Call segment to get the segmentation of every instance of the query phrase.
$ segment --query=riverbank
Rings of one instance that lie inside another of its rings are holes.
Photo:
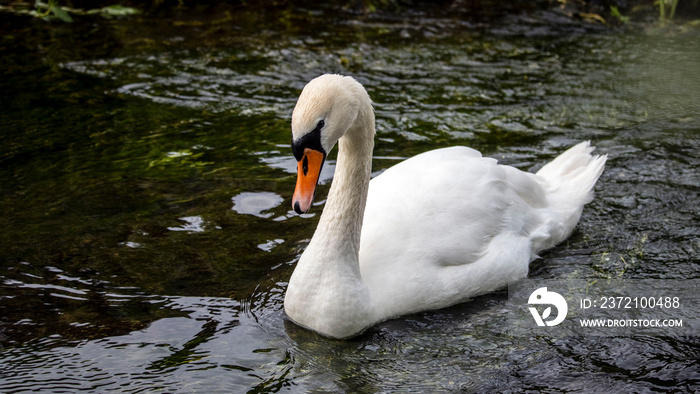
[[[251,12],[265,14],[288,11],[295,8],[310,10],[330,10],[336,13],[361,14],[365,15],[380,14],[412,14],[421,13],[444,17],[467,17],[476,15],[491,17],[509,12],[522,12],[535,8],[556,10],[569,17],[612,26],[628,23],[647,23],[651,21],[667,22],[676,18],[684,22],[700,18],[700,4],[696,1],[666,0],[662,3],[649,0],[541,0],[537,1],[461,0],[432,1],[416,0],[366,0],[318,2],[307,0],[268,0],[257,2],[243,1],[229,1],[225,2],[184,0],[129,0],[116,2],[112,0],[89,1],[83,0],[51,0],[46,2],[18,1],[0,6],[0,11],[17,15],[33,16],[48,21],[72,22],[94,16],[109,18],[118,18],[140,15],[151,17],[171,17],[183,13],[199,14],[203,11],[225,14],[239,12]]]

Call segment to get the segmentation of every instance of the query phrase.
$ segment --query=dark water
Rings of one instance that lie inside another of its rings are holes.
[[[589,138],[610,160],[573,236],[531,264],[531,278],[698,279],[700,199],[700,31],[689,27],[608,29],[573,20],[545,8],[521,7],[513,10],[458,9],[447,12],[428,10],[373,16],[302,8],[271,12],[211,8],[174,10],[171,14],[117,21],[92,20],[67,26],[4,16],[0,156],[0,391],[231,391],[473,392],[568,391],[619,392],[696,391],[700,389],[699,336],[572,337],[563,339],[514,337],[507,335],[506,292],[498,292],[459,306],[387,322],[350,341],[331,341],[294,326],[283,317],[282,302],[286,283],[315,226],[321,206],[301,218],[290,210],[295,164],[290,151],[290,113],[305,82],[324,72],[350,73],[364,84],[375,102],[378,132],[374,171],[431,148],[463,144],[524,170],[535,170],[570,145]],[[324,196],[333,173],[330,165],[319,194]]]

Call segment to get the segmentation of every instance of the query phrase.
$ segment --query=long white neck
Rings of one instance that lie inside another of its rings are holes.
[[[371,130],[358,128],[349,130],[338,142],[338,156],[334,177],[322,215],[312,241],[317,239],[322,242],[326,251],[334,256],[340,253],[346,255],[353,255],[359,271],[358,255],[362,223],[367,197],[368,186],[371,172],[373,141],[373,126]]]
[[[334,178],[316,232],[296,267],[289,284],[285,301],[285,308],[289,317],[299,324],[334,337],[344,337],[356,332],[373,322],[370,296],[361,276],[359,262],[359,251],[361,231],[371,171],[374,130],[374,117],[370,106],[368,111],[361,111],[354,124],[338,142],[338,156]]]

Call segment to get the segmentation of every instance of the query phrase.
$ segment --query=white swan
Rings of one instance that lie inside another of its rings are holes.
[[[296,267],[289,282],[284,302],[285,312],[293,322],[327,336],[337,338],[350,337],[379,322],[404,314],[446,307],[503,287],[508,283],[527,276],[528,266],[541,250],[554,246],[569,236],[579,219],[584,205],[592,200],[594,184],[603,170],[607,156],[592,156],[589,142],[583,142],[569,149],[535,174],[527,173],[482,156],[478,151],[465,147],[454,147],[429,151],[397,164],[370,181],[375,129],[371,100],[363,86],[352,78],[336,75],[323,75],[308,83],[301,93],[292,116],[293,152],[298,162],[298,178],[293,200],[293,208],[301,214],[310,208],[321,168],[327,154],[337,142],[339,149],[335,174],[317,229]]]

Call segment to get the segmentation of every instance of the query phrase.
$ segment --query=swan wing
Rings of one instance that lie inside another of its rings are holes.
[[[451,147],[427,152],[395,165],[371,181],[362,229],[359,258],[362,275],[377,301],[388,302],[386,309],[406,313],[405,309],[422,310],[443,307],[462,301],[467,297],[493,290],[527,274],[527,264],[536,257],[531,241],[545,221],[546,195],[537,176],[506,166],[498,165],[496,159],[484,158],[478,151],[464,147]]]

